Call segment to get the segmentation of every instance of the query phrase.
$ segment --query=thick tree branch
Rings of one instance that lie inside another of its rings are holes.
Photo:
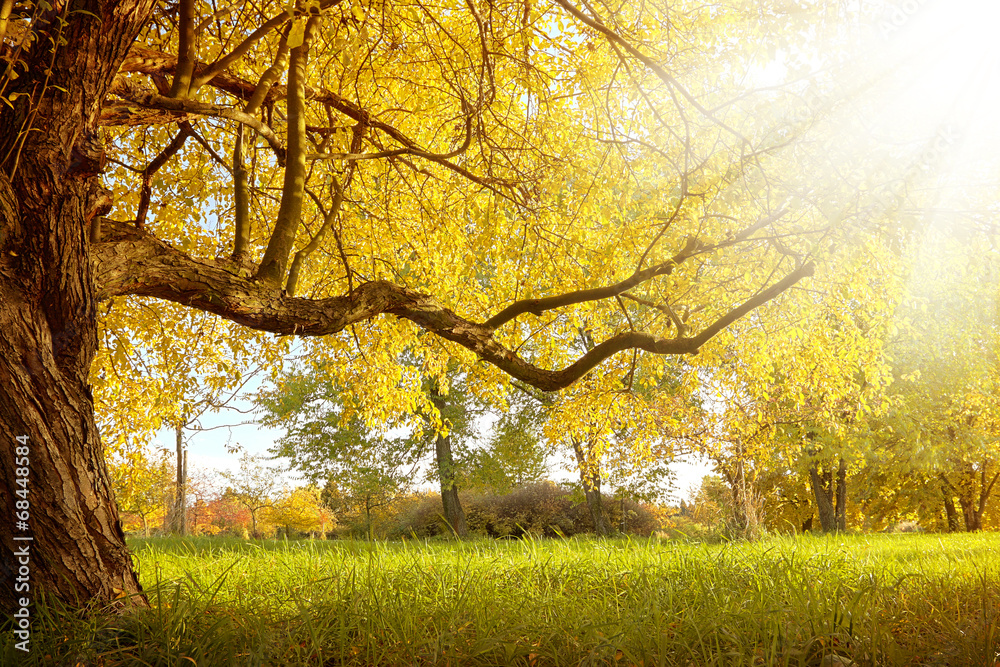
[[[291,50],[288,74],[289,94],[287,100],[288,134],[288,159],[284,174],[281,200],[273,232],[261,261],[257,276],[259,280],[277,284],[284,279],[289,258],[300,223],[306,176],[306,112],[305,101],[306,73],[310,43],[320,18],[315,16],[308,19],[303,42]]]
[[[213,313],[244,326],[279,334],[322,335],[339,332],[352,323],[366,320],[385,312],[427,299],[424,295],[384,282],[377,281],[356,287],[355,298],[341,297],[313,300],[286,297],[277,288],[240,275],[229,261],[196,260],[143,231],[125,223],[103,220],[101,242],[93,245],[91,254],[98,300],[129,294],[159,298]]]
[[[133,72],[146,74],[152,76],[176,75],[178,60],[176,56],[163,52],[137,46],[133,46],[121,67],[120,72],[125,73]],[[224,71],[215,75],[210,82],[212,86],[245,100],[250,98],[255,88],[254,84],[250,81],[234,76],[228,72]],[[194,73],[196,77],[202,73],[207,66],[204,62],[196,62]],[[116,77],[116,83],[122,81],[121,77]]]
[[[807,264],[730,311],[694,337],[659,338],[647,333],[626,331],[592,347],[578,361],[562,370],[548,370],[532,365],[494,339],[492,327],[464,319],[429,296],[382,280],[359,284],[350,295],[316,300],[289,297],[271,285],[242,277],[225,263],[195,260],[141,230],[120,222],[105,221],[103,240],[93,246],[92,260],[99,299],[128,294],[156,297],[210,312],[242,325],[279,334],[324,335],[339,332],[351,324],[383,314],[393,314],[472,351],[516,379],[546,392],[565,388],[606,359],[623,350],[639,349],[659,354],[693,354],[719,331],[812,273],[812,264]]]
[[[194,0],[179,0],[179,22],[178,26],[179,44],[178,50],[179,54],[175,75],[168,96],[180,99],[187,99],[191,87],[196,58],[195,5]]]

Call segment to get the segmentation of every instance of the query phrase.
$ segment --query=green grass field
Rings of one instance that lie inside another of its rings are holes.
[[[36,609],[32,651],[26,664],[5,633],[2,664],[131,665],[528,665],[848,665],[1000,665],[1000,533],[971,535],[888,535],[773,538],[758,542],[711,545],[674,541],[584,540],[373,543],[357,542],[250,542],[214,538],[133,540],[132,544],[153,609],[112,619],[62,614],[52,609]]]

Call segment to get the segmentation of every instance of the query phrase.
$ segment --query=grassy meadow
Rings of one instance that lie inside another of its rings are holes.
[[[998,665],[1000,656],[1000,533],[956,535],[918,534],[776,537],[750,543],[707,544],[672,540],[547,540],[399,542],[246,541],[216,538],[150,538],[131,541],[152,609],[114,617],[72,615],[50,608],[35,609],[31,654],[14,651],[10,634],[4,633],[0,663],[50,665],[456,665],[677,665],[682,667],[708,665]]]

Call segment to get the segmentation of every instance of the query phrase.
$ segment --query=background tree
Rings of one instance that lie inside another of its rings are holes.
[[[761,486],[768,480],[780,481],[784,475],[795,475],[809,484],[822,531],[845,530],[849,473],[857,470],[865,456],[867,420],[878,416],[888,408],[887,390],[893,379],[885,345],[901,286],[897,277],[887,271],[892,255],[875,240],[861,250],[846,248],[834,274],[818,273],[811,290],[796,292],[782,310],[755,321],[743,322],[735,332],[739,340],[713,368],[707,369],[715,424],[711,437],[703,441],[703,449],[732,488],[734,507],[740,508],[744,497],[750,504],[734,518],[737,526],[759,514],[769,490]]]
[[[943,507],[949,529],[981,530],[983,516],[1000,480],[1000,414],[997,410],[998,360],[997,300],[1000,283],[1000,259],[996,251],[996,234],[991,230],[973,229],[960,236],[932,228],[926,231],[925,243],[911,252],[906,297],[896,312],[897,332],[890,349],[896,366],[895,398],[899,401],[880,433],[880,444],[891,456],[886,457],[908,475],[910,481],[930,488]]]
[[[513,403],[515,409],[502,414],[484,447],[473,443],[479,436],[476,419],[487,415],[487,407],[474,398],[464,376],[457,373],[444,394],[438,380],[425,380],[421,406],[408,419],[406,414],[368,429],[345,402],[352,400],[321,371],[307,373],[303,368],[278,378],[276,388],[260,393],[259,400],[267,424],[287,430],[271,454],[291,459],[293,468],[314,483],[325,484],[324,499],[342,514],[363,515],[364,533],[370,533],[372,511],[389,504],[411,488],[417,467],[430,450],[434,462],[427,470],[428,479],[436,480],[441,488],[443,517],[456,535],[467,536],[463,511],[458,494],[459,488],[486,488],[503,492],[518,485],[539,479],[545,469],[545,451],[539,441],[541,424],[527,402]],[[394,423],[401,432],[392,437],[387,436]]]
[[[416,465],[429,445],[435,445],[435,471],[443,486],[446,475],[442,473],[443,465],[433,425],[422,421],[401,422],[410,435],[387,435],[392,423],[381,424],[379,428],[368,428],[344,403],[343,390],[335,386],[329,376],[319,371],[309,373],[299,369],[279,378],[277,388],[259,393],[259,404],[264,410],[264,423],[287,431],[271,450],[273,456],[290,458],[292,468],[313,484],[324,485],[323,501],[344,520],[348,515],[363,516],[363,533],[371,534],[373,511],[390,503],[410,488],[416,473]],[[440,398],[438,408],[426,397],[424,410],[434,408],[447,423],[449,436],[469,426],[463,406],[454,399],[459,393],[453,391],[451,402]],[[443,450],[450,462],[450,481],[458,471],[449,446]],[[426,426],[431,430],[422,436]]]
[[[275,500],[270,513],[270,520],[275,524],[283,528],[285,537],[293,537],[298,533],[319,533],[325,536],[326,531],[332,527],[334,522],[333,517],[329,509],[322,505],[319,488],[306,486],[290,489],[283,489],[279,497]]]
[[[263,512],[274,506],[275,497],[281,486],[280,475],[283,471],[281,467],[265,465],[261,457],[244,453],[240,458],[238,472],[220,471],[219,475],[224,479],[227,487],[223,495],[249,510],[251,521],[251,532],[254,537],[260,537],[259,525]]]
[[[186,533],[187,495],[185,433],[204,431],[202,420],[207,413],[225,412],[239,414],[236,402],[244,388],[260,376],[265,368],[280,364],[281,346],[264,344],[263,334],[239,335],[237,325],[207,314],[167,303],[155,306],[134,299],[108,303],[99,332],[101,344],[92,369],[92,381],[97,393],[95,409],[107,452],[124,455],[131,443],[148,443],[155,432],[165,427],[172,431],[176,455],[175,495],[168,522],[172,531],[182,534]],[[129,326],[136,322],[144,322],[143,326]]]
[[[166,450],[153,451],[149,447],[133,452],[126,458],[109,463],[114,488],[119,509],[124,513],[138,516],[141,521],[144,536],[149,537],[149,522],[156,516],[166,517],[173,489],[172,479],[174,475],[169,454]]]
[[[536,402],[520,393],[516,392],[508,397],[508,406],[492,426],[491,433],[484,446],[468,450],[464,455],[462,486],[471,489],[479,489],[495,494],[501,494],[542,480],[548,471],[547,454],[552,448],[544,439],[542,431],[544,417]]]

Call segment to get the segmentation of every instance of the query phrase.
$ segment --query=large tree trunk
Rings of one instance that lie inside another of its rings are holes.
[[[575,438],[571,438],[577,460],[580,477],[588,509],[594,528],[595,533],[600,536],[606,536],[612,533],[611,527],[604,513],[600,471],[585,451],[582,443]]]
[[[55,12],[36,24],[37,37],[20,78],[7,81],[6,95],[21,92],[13,106],[0,105],[0,331],[0,430],[5,441],[0,448],[0,465],[5,472],[0,504],[5,519],[0,525],[0,617],[12,613],[22,597],[34,601],[42,591],[72,605],[113,601],[123,593],[142,593],[125,542],[94,417],[94,404],[88,381],[97,342],[95,291],[89,256],[89,221],[107,206],[98,178],[104,151],[94,128],[100,105],[123,58],[151,8],[152,0],[130,0],[118,3],[76,2],[62,30]],[[28,520],[20,524],[10,520],[16,511],[27,512]],[[15,472],[27,472],[25,487],[18,485]],[[18,435],[27,442],[27,449],[15,450]],[[24,499],[14,494],[20,488],[28,489]],[[65,38],[53,56],[50,47]]]
[[[63,220],[51,220],[55,233],[45,233],[45,226],[33,224],[35,246],[41,256],[26,250],[23,262],[0,259],[0,330],[0,427],[7,441],[0,449],[5,487],[1,502],[5,518],[15,516],[15,500],[27,501],[27,522],[0,521],[0,559],[3,581],[0,585],[0,612],[12,612],[15,598],[14,573],[15,553],[30,552],[27,597],[34,599],[43,591],[74,605],[117,598],[120,592],[141,593],[126,546],[94,417],[94,406],[87,375],[96,349],[96,319],[89,291],[71,276],[90,276],[81,252],[71,252],[70,225]],[[76,264],[77,270],[65,270],[67,290],[53,289],[46,268]],[[13,472],[26,470],[26,486],[18,487]],[[15,448],[14,437],[26,436],[27,449]],[[23,500],[14,494],[19,487],[28,489]],[[31,165],[22,163],[21,169],[27,171]]]

